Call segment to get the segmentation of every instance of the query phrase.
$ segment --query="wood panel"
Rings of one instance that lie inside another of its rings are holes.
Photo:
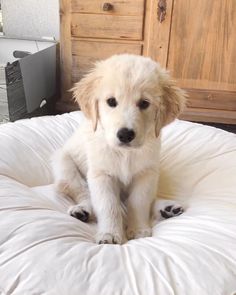
[[[112,10],[108,11],[104,11],[103,9],[103,5],[106,1],[102,0],[72,0],[71,2],[73,12],[88,13],[111,14],[109,13],[123,15],[143,15],[144,11],[144,0],[115,0],[107,1],[108,2],[112,5]]]
[[[236,0],[197,0],[175,0],[174,4],[171,28],[171,33],[168,60],[168,67],[171,71],[172,75],[177,79],[182,87],[189,88],[219,90],[232,91],[236,91],[236,35],[235,31],[236,25]]]
[[[236,92],[208,90],[192,89],[186,89],[189,96],[188,102],[188,106],[194,108],[201,108],[214,109],[223,110],[236,111],[236,96]],[[235,118],[236,116],[236,112],[235,113]]]
[[[60,62],[61,80],[60,78],[61,86],[61,99],[65,101],[69,100],[71,97],[71,93],[68,93],[68,89],[70,89],[72,85],[71,77],[72,65],[71,42],[70,40],[71,36],[71,13],[70,1],[64,0],[60,0]]]
[[[185,112],[180,116],[180,119],[191,121],[200,122],[218,123],[231,124],[236,124],[236,115],[235,111],[218,110],[208,109],[188,108],[187,108]]]
[[[72,78],[73,82],[77,82],[81,77],[89,71],[94,64],[95,61],[104,59],[109,57],[114,54],[126,53],[141,54],[142,52],[142,45],[138,44],[115,43],[105,42],[84,41],[80,40],[81,41],[73,41],[72,44],[73,66],[72,71]]]
[[[187,110],[182,117],[187,120],[236,124],[236,36],[235,32],[236,24],[236,0],[149,0],[112,0],[108,2],[113,5],[112,10],[104,12],[101,7],[105,1],[99,0],[61,0],[61,54],[62,88],[64,93],[68,89],[90,69],[93,63],[97,60],[106,58],[113,54],[125,52],[149,56],[160,63],[164,67],[169,67],[171,76],[174,76],[180,86],[187,89],[190,97]],[[163,22],[158,21],[158,4],[166,2],[166,16]],[[78,107],[69,103],[69,97],[64,100],[65,94],[61,98],[66,102],[63,107],[63,101],[60,102],[61,110],[71,110]]]
[[[165,19],[162,23],[158,19],[158,0],[147,0],[146,5],[145,29],[144,34],[144,55],[150,57],[154,60],[159,62],[163,67],[167,67],[167,61],[169,42],[171,24],[172,10],[173,0],[166,0],[166,14]]]
[[[125,16],[107,15],[79,14],[75,13],[71,15],[72,26],[71,31],[73,36],[80,37],[118,39],[124,39],[141,40],[142,36],[143,16]]]

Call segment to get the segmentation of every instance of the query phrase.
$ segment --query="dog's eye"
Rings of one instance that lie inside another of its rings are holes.
[[[144,99],[140,99],[137,105],[141,110],[146,109],[149,107],[150,103],[150,102]]]
[[[114,107],[113,108],[117,106],[118,103],[117,102],[115,98],[114,97],[110,97],[112,98],[107,99],[107,103],[110,107]]]

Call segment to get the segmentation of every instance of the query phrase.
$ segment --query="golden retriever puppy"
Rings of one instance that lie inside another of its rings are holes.
[[[184,107],[185,95],[181,89],[177,88],[165,70],[161,68],[159,64],[146,57],[123,54],[113,56],[103,61],[97,62],[95,68],[73,87],[74,96],[87,118],[65,145],[55,156],[53,165],[54,169],[55,184],[58,191],[69,196],[74,199],[76,205],[68,209],[71,215],[83,221],[87,221],[95,214],[98,224],[98,232],[96,238],[97,243],[116,243],[120,244],[127,239],[151,236],[150,216],[151,208],[156,200],[159,174],[159,162],[161,143],[161,128],[175,119]],[[121,202],[125,204],[127,211],[126,225],[122,216]],[[170,211],[172,206],[168,206],[168,212],[164,212],[164,218]],[[177,213],[180,213],[180,208],[176,208]]]

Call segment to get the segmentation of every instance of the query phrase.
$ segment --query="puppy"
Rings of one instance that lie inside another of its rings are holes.
[[[162,127],[173,121],[183,109],[185,100],[185,94],[181,89],[177,88],[165,70],[161,68],[159,64],[146,57],[124,54],[113,56],[103,61],[97,62],[94,69],[75,85],[73,89],[75,98],[87,119],[57,154],[53,161],[55,184],[58,191],[69,196],[75,201],[76,205],[69,208],[69,214],[85,222],[96,216],[98,224],[98,232],[96,238],[97,243],[116,243],[121,244],[127,236],[128,239],[151,236],[150,213],[157,196],[158,179],[159,175],[161,139],[160,135]],[[122,215],[121,203],[126,205],[127,213],[127,224],[125,224]]]

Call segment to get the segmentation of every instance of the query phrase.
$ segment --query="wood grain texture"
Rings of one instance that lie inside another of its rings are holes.
[[[125,15],[138,15],[142,16],[144,12],[144,0],[112,0],[108,1],[102,0],[72,0],[71,2],[73,12],[88,13],[110,14]],[[105,2],[109,2],[112,6],[112,10],[110,11],[103,11],[102,7]]]
[[[166,0],[167,8],[165,19],[161,24],[158,19],[157,9],[159,0],[113,0],[107,1],[113,5],[112,11],[103,12],[102,6],[105,1],[97,0],[61,0],[61,56],[62,88],[64,92],[71,87],[72,83],[78,81],[91,67],[93,63],[97,60],[106,58],[113,54],[126,52],[148,56],[159,62],[164,67],[168,67],[180,86],[189,90],[189,106],[184,114],[183,118],[194,121],[215,122],[236,124],[236,35],[235,31],[236,25],[236,0]],[[65,110],[76,108],[66,96],[64,105],[68,102]],[[63,109],[63,100],[59,106]]]
[[[72,68],[72,64],[71,41],[71,12],[70,1],[64,0],[60,0],[60,62],[61,80],[60,78],[61,84],[61,99],[67,101],[71,99],[71,93],[68,92],[72,85],[71,76]]]
[[[167,67],[167,62],[169,42],[171,24],[172,10],[173,0],[166,0],[167,7],[165,20],[161,23],[159,22],[157,13],[158,7],[158,0],[147,0],[146,9],[145,23],[144,46],[144,55],[149,56],[156,61],[158,61],[163,67]]]
[[[173,75],[179,82],[182,87],[191,88],[217,90],[236,91],[236,30],[236,0],[197,0],[175,0],[174,3],[168,59],[168,67]]]
[[[143,16],[127,16],[105,15],[81,14],[73,13],[71,17],[71,25],[72,23],[71,31],[73,36],[80,37],[102,38],[115,39],[124,39],[141,40],[142,38]]]
[[[221,123],[228,124],[236,124],[236,113],[235,111],[215,110],[211,109],[195,108],[187,108],[185,112],[180,116],[180,119],[197,122]]]
[[[150,26],[152,25],[151,10],[153,5],[152,4],[153,0],[146,0],[145,3],[144,18],[143,27],[144,25],[143,32],[143,40],[144,44],[143,49],[143,54],[144,56],[148,56],[149,45],[150,33],[151,29]],[[155,30],[155,27],[154,28]]]
[[[235,111],[235,118],[236,116],[236,92],[224,91],[194,89],[186,89],[189,96],[188,102],[188,106],[192,108],[202,108],[213,109],[224,110]]]
[[[114,54],[126,53],[141,54],[142,52],[142,45],[138,44],[115,43],[111,42],[104,42],[84,41],[73,41],[72,44],[73,66],[72,71],[72,76],[73,82],[76,82],[93,67],[95,61],[104,59],[109,57]]]
[[[142,40],[130,40],[126,39],[122,40],[118,39],[112,39],[112,40],[104,38],[96,38],[78,37],[74,37],[72,36],[71,38],[72,42],[75,41],[84,41],[97,42],[101,42],[117,44],[136,44],[143,45],[144,43],[144,41]]]

